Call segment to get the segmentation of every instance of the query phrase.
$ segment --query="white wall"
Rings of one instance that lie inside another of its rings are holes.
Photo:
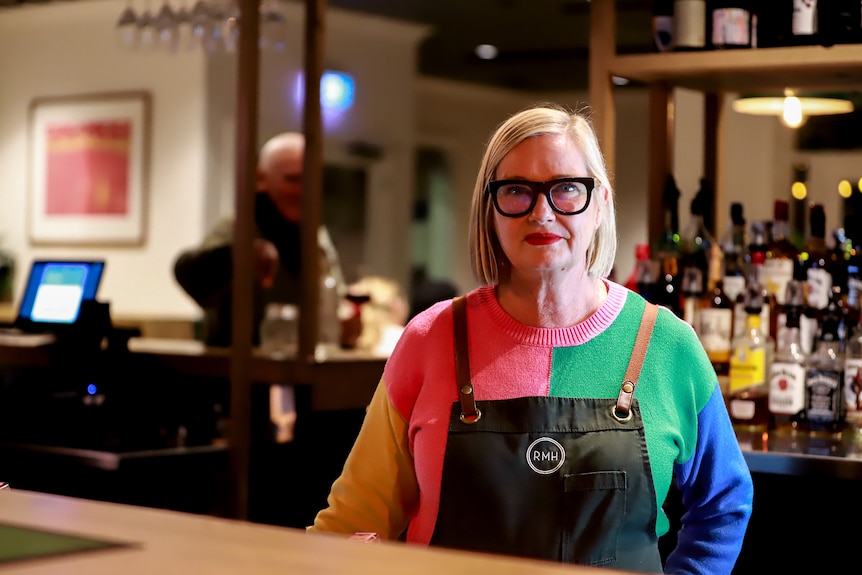
[[[17,259],[15,297],[19,297],[30,261],[38,257],[105,257],[108,263],[99,298],[111,302],[114,316],[197,317],[198,307],[177,287],[172,274],[173,260],[181,249],[198,243],[217,216],[233,212],[234,130],[236,83],[234,55],[207,57],[201,50],[174,53],[130,51],[117,45],[113,27],[126,0],[80,0],[0,10],[0,197],[0,241]],[[153,101],[145,244],[132,247],[31,246],[26,231],[27,108],[34,97],[133,90],[149,90]],[[415,77],[415,45],[427,31],[424,27],[330,10],[327,15],[326,66],[352,74],[357,83],[356,106],[339,123],[325,121],[326,161],[363,162],[369,167],[368,210],[371,215],[365,253],[368,271],[407,280],[409,264],[409,221],[413,184],[413,81]],[[288,24],[284,32],[287,48],[282,54],[266,54],[261,61],[260,141],[284,129],[302,129],[300,109],[293,99],[296,78],[302,67],[303,14],[300,3],[284,3]],[[345,152],[345,143],[358,140],[380,145],[384,156],[378,161],[358,160]]]
[[[107,257],[108,263],[100,297],[111,302],[113,313],[170,315],[195,313],[193,306],[176,290],[169,263],[179,247],[197,240],[203,225],[197,208],[203,193],[204,144],[203,83],[202,56],[194,52],[174,55],[124,52],[116,46],[112,29],[124,1],[79,2],[29,5],[0,11],[0,182],[0,232],[4,246],[15,254],[17,260],[16,295],[20,293],[31,260],[40,257]],[[32,98],[145,89],[152,94],[152,116],[146,231],[146,243],[139,247],[100,247],[84,248],[31,246],[26,229],[28,107]]]

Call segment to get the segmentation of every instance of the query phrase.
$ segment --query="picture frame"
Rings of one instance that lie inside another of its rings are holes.
[[[145,242],[146,223],[151,99],[149,92],[135,91],[58,97],[35,98],[31,103],[29,113],[29,148],[28,223],[30,242],[35,245],[141,245]]]

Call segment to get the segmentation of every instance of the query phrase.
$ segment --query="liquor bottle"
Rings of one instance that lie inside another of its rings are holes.
[[[822,204],[812,204],[809,209],[809,235],[800,257],[805,264],[807,283],[806,308],[802,317],[803,346],[807,353],[811,351],[815,334],[818,328],[822,324],[824,312],[830,301],[833,285],[831,272],[832,264],[831,255],[825,240],[825,212]]]
[[[697,305],[705,292],[711,292],[721,268],[721,255],[714,238],[705,225],[705,216],[712,204],[713,196],[711,189],[705,179],[701,179],[701,187],[692,200],[690,206],[690,218],[681,238],[682,255],[680,259],[680,265],[682,269],[682,283],[681,287],[684,301],[684,319],[696,328],[694,316]]]
[[[793,10],[793,0],[759,0],[755,11],[757,19],[756,42],[758,48],[778,47],[790,45],[791,41],[791,34]]]
[[[776,303],[780,306],[784,304],[784,296],[786,292],[786,285],[793,278],[794,264],[798,257],[799,252],[789,239],[790,234],[788,221],[789,217],[789,202],[784,199],[774,200],[773,213],[772,232],[768,244],[766,259],[763,265],[763,282],[767,290],[775,299]]]
[[[845,407],[845,417],[848,428],[852,430],[856,436],[862,438],[862,321],[857,321],[845,345],[844,366],[844,377],[843,388]]]
[[[683,317],[683,311],[681,291],[681,276],[679,266],[679,259],[681,254],[679,233],[678,200],[680,193],[677,187],[673,176],[668,173],[663,193],[663,210],[664,228],[662,236],[657,240],[655,253],[660,269],[653,295],[653,303],[667,307],[679,317]]]
[[[806,365],[806,396],[805,417],[808,430],[813,435],[829,435],[840,433],[843,424],[844,414],[844,376],[843,372],[844,362],[841,356],[838,343],[838,318],[831,313],[824,316],[818,346],[808,359]]]
[[[768,429],[769,420],[768,399],[770,386],[769,377],[774,351],[774,343],[768,334],[761,327],[761,310],[765,306],[764,291],[758,282],[756,277],[751,275],[745,293],[745,306],[746,320],[744,332],[733,339],[729,375],[728,403],[730,416],[735,429],[739,432],[762,432]]]
[[[802,352],[799,327],[804,298],[804,283],[798,280],[792,280],[786,285],[785,306],[785,324],[779,335],[775,357],[770,370],[769,409],[773,427],[779,435],[794,435],[802,431],[806,400],[805,376],[806,372],[806,355]]]
[[[705,0],[674,0],[674,49],[682,51],[703,50],[707,48],[707,31],[706,4]]]
[[[658,52],[664,52],[672,50],[674,45],[674,0],[654,0],[652,8],[652,28],[655,47]]]
[[[747,313],[745,308],[747,304],[745,295],[748,289],[754,284],[761,292],[761,325],[764,331],[774,340],[769,327],[773,325],[771,310],[775,307],[774,298],[767,290],[763,282],[763,269],[768,249],[765,224],[761,221],[754,221],[750,227],[750,242],[747,247],[746,258],[746,272],[745,291],[738,295],[734,305],[734,320],[733,332],[735,337],[741,335],[746,331]]]
[[[638,293],[648,301],[653,302],[653,291],[655,287],[655,283],[658,273],[658,262],[651,259],[651,250],[649,244],[644,243],[640,243],[635,245],[635,252],[636,258],[635,265],[629,277],[624,284],[626,288]]]
[[[817,24],[820,44],[827,47],[835,44],[858,43],[862,34],[862,4],[857,0],[821,0],[817,5]]]
[[[723,262],[724,266],[723,287],[727,296],[732,302],[736,301],[738,295],[742,293],[745,287],[746,265],[745,259],[748,242],[746,231],[746,220],[744,216],[743,203],[732,203],[730,207],[730,223],[728,228],[721,240],[721,247],[723,254]]]
[[[730,49],[753,48],[752,12],[750,8],[751,1],[741,0],[714,0],[711,4],[711,44],[714,49]],[[754,20],[754,26],[757,27],[757,20],[755,15]]]
[[[821,3],[816,0],[793,0],[793,7],[791,25],[790,43],[794,45],[808,45],[815,44],[819,41],[818,30],[818,4]]]
[[[725,398],[729,390],[729,375],[732,335],[733,303],[727,296],[723,289],[723,280],[718,280],[711,292],[707,293],[698,310],[696,318],[696,331],[706,353],[716,372],[720,388]]]

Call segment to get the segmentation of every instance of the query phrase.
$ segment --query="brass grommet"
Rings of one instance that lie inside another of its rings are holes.
[[[466,415],[462,412],[460,415],[460,419],[463,423],[468,424],[474,424],[478,422],[481,418],[482,414],[481,410],[477,408],[475,414],[470,415]]]
[[[631,409],[629,409],[626,415],[620,415],[617,410],[617,406],[615,405],[611,407],[611,414],[617,421],[621,423],[625,423],[631,420],[633,416],[633,413]]]

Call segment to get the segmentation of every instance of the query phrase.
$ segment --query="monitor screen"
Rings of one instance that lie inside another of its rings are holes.
[[[48,328],[53,325],[71,325],[78,319],[82,301],[95,299],[104,268],[104,261],[46,261],[40,260],[32,263],[27,283],[21,303],[16,323],[23,329],[32,328]]]

